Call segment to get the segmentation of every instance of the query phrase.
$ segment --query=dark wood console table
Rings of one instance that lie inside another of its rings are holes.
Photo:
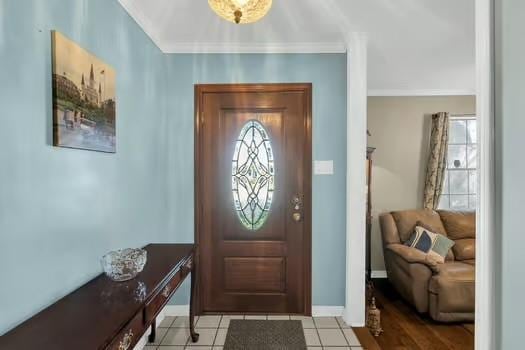
[[[198,335],[195,331],[193,322],[195,293],[195,259],[196,249],[193,244],[151,244],[145,247],[148,253],[147,262],[144,269],[135,279],[125,282],[113,282],[103,273],[2,336],[0,338],[0,349],[11,350],[47,349],[60,350],[92,350],[96,349],[131,350],[151,325],[152,330],[148,341],[154,341],[155,335],[156,317],[189,273],[191,273],[190,322],[191,337],[195,343],[198,339]]]

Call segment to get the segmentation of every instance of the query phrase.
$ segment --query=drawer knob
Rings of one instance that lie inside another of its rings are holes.
[[[170,287],[168,286],[166,286],[163,291],[162,294],[163,296],[167,298],[168,296],[169,298],[170,292]]]
[[[120,341],[118,350],[128,350],[131,345],[133,336],[133,332],[131,328],[124,336],[122,340]]]

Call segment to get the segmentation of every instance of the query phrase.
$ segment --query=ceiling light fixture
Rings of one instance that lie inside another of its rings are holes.
[[[217,15],[228,21],[239,24],[244,24],[256,22],[266,15],[272,6],[272,0],[208,0],[209,5]]]

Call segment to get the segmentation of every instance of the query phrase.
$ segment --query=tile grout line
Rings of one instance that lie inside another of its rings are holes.
[[[220,315],[219,321],[217,325],[217,328],[215,334],[214,339],[212,343],[212,350],[215,346],[215,344],[218,334],[218,333],[220,329],[220,325],[224,316],[225,315]]]
[[[352,347],[349,342],[347,338],[343,328],[342,327],[341,323],[339,323],[339,321],[336,317],[336,321],[340,327],[341,333],[343,334],[343,338],[344,338],[347,344],[349,349],[352,349]]]
[[[166,329],[166,332],[165,332],[163,337],[159,341],[158,345],[154,344],[149,344],[148,340],[147,342],[146,340],[146,346],[151,345],[149,346],[154,346],[157,350],[159,346],[160,347],[162,341],[165,337],[167,334],[169,329],[170,329],[176,318],[175,316],[172,321],[168,326],[169,327],[160,327],[160,322],[158,326],[156,326],[156,332],[161,329]],[[167,317],[169,316],[165,316],[165,318]]]
[[[317,327],[317,322],[316,324],[315,319],[312,315],[312,321],[314,325],[314,327],[316,331],[316,333],[318,337],[319,343],[322,349],[324,349],[324,347],[321,340],[318,328]],[[308,348],[308,343],[307,346]]]
[[[219,321],[216,327],[206,328],[208,327],[204,327],[201,329],[215,329],[215,333],[214,338],[211,345],[210,346],[211,348],[215,347],[215,343],[217,336],[219,329],[220,331],[220,325],[223,317],[222,313],[221,315],[218,315],[219,319]],[[184,346],[185,349],[190,348],[194,346],[198,346],[198,347],[202,346],[205,347],[209,345],[192,345],[191,338],[191,333]],[[197,324],[194,325],[195,331],[197,331]]]
[[[345,341],[348,346],[348,348],[352,349],[351,348],[351,346],[347,338],[346,337],[344,330],[345,329],[343,329],[341,324],[337,318],[337,317],[335,318],[341,332]]]
[[[166,330],[166,332],[164,332],[164,336],[160,340],[159,338],[158,345],[154,345],[156,348],[158,350],[162,343],[162,342],[167,335],[168,332],[171,327],[171,326],[175,321],[177,317],[174,317],[173,321],[171,322],[169,326]],[[160,327],[158,327],[156,329],[157,332],[157,329],[160,329]],[[158,325],[160,326],[160,324]]]
[[[312,317],[314,325],[318,335],[320,344],[321,344],[321,348],[324,350],[325,346],[322,342],[319,332],[320,329],[339,329],[342,334],[343,337],[345,342],[346,342],[346,346],[342,346],[341,348],[345,348],[344,347],[352,349],[353,347],[349,342],[340,323],[337,318],[338,317],[334,317],[335,320],[338,327],[336,328],[318,328],[318,326],[316,322],[314,317]],[[328,345],[331,347],[341,347],[339,346],[332,346]]]

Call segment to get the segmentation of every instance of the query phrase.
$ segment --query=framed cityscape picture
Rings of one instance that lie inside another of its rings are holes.
[[[52,54],[53,66],[52,70],[53,94],[53,142],[55,146],[91,150],[112,153],[116,152],[116,75],[113,68],[72,41],[57,31],[52,31]]]

